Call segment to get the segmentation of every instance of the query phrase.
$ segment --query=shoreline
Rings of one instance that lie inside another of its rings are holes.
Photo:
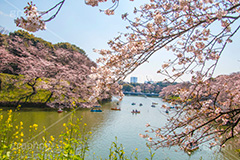
[[[72,109],[72,108],[69,104],[65,103],[51,103],[33,102],[22,102],[18,104],[17,102],[0,102],[0,109],[4,109],[2,110],[9,109],[17,109],[17,106],[20,105],[21,105],[20,110],[30,110],[34,109],[48,111],[56,111],[60,108],[67,111]],[[86,105],[89,103],[85,102],[81,102],[83,103],[77,103],[76,105],[80,108],[90,108]]]

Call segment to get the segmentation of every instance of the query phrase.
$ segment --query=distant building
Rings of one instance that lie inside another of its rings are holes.
[[[130,77],[130,83],[137,83],[137,77]]]
[[[150,80],[151,81],[145,81],[144,84],[154,84],[154,81]]]

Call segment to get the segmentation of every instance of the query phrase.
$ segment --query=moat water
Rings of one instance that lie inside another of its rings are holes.
[[[123,100],[118,105],[114,102],[104,104],[102,107],[103,112],[99,113],[90,112],[90,109],[81,109],[77,110],[75,115],[80,118],[81,116],[83,123],[87,123],[87,130],[92,131],[92,137],[89,141],[90,150],[86,159],[103,159],[108,158],[110,145],[114,142],[116,137],[119,144],[122,144],[127,156],[130,157],[131,153],[137,149],[139,159],[141,160],[146,158],[150,159],[149,149],[146,146],[147,141],[139,136],[140,132],[143,135],[148,128],[144,127],[148,123],[152,125],[152,126],[161,127],[165,124],[168,117],[164,109],[161,108],[162,104],[167,104],[159,98],[132,96],[125,96]],[[190,156],[176,147],[168,148],[161,148],[155,151],[154,159],[158,160],[167,159],[175,160],[184,159],[194,160],[197,159],[227,159],[229,160],[240,159],[239,155],[235,151],[236,146],[228,145],[223,152],[218,152],[217,148],[210,149],[205,145],[201,145],[199,149]],[[71,114],[68,112],[58,113],[55,111],[42,111],[36,110],[24,111],[18,111],[18,121],[23,121],[25,127],[37,123],[39,132],[45,125],[50,136],[51,135],[58,136],[63,129],[62,125],[68,121]],[[121,111],[115,111],[110,109],[114,106],[121,107]],[[142,112],[139,114],[132,114],[131,111],[136,109]],[[151,107],[152,102],[158,103],[155,108]],[[175,111],[171,110],[169,115]],[[41,139],[41,135],[38,136],[37,138]],[[137,105],[132,105],[133,101]],[[144,105],[139,106],[140,102]]]

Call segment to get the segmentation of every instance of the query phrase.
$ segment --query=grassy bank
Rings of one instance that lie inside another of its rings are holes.
[[[33,96],[28,97],[28,95],[31,95],[33,91],[31,87],[25,81],[25,77],[22,75],[14,75],[2,73],[0,73],[0,79],[1,83],[0,90],[0,102],[17,102],[21,99],[23,99],[22,101],[26,102],[37,103],[42,103],[46,102],[47,98],[50,96],[51,92],[43,89],[37,89],[36,94],[32,95]],[[40,85],[41,81],[44,81],[40,78],[36,80],[36,88]]]
[[[57,96],[53,94],[55,93],[50,91],[51,86],[50,85],[48,86],[49,90],[47,89],[43,89],[42,85],[47,85],[50,81],[50,79],[46,78],[39,78],[31,80],[26,80],[26,77],[23,75],[14,75],[10,74],[0,73],[0,106],[3,107],[15,107],[19,105],[20,105],[24,108],[47,108],[50,103],[56,104],[56,106],[60,106],[65,107],[70,105],[73,101],[77,103],[76,104],[80,105],[81,103],[85,102],[84,100],[80,98],[76,99],[72,98],[71,97],[66,100],[65,95]],[[58,85],[54,87],[59,89],[63,88],[62,86]],[[33,88],[31,84],[35,83]]]

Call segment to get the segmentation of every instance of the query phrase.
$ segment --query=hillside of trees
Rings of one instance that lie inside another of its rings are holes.
[[[236,85],[233,85],[233,83],[238,84],[238,83],[240,80],[240,72],[236,73],[233,73],[229,75],[220,75],[215,78],[211,78],[203,82],[203,84],[205,83],[209,85],[211,84],[213,89],[211,89],[211,92],[216,92],[213,94],[218,94],[218,100],[223,101],[221,102],[225,101],[228,96],[230,90],[231,90],[235,89]],[[171,101],[175,99],[180,101],[180,98],[182,98],[180,93],[184,90],[191,91],[195,86],[195,85],[189,82],[182,82],[184,83],[173,84],[163,88],[160,93],[159,96],[164,99],[167,100],[171,100]],[[201,97],[202,99],[202,101],[208,99],[210,99],[215,96],[211,95],[207,95],[209,94],[206,90],[200,92],[207,92],[204,94],[209,96],[205,96]],[[226,91],[220,89],[220,87],[224,87],[229,89]],[[192,97],[187,97],[190,98]]]
[[[88,76],[91,72],[91,67],[96,67],[96,64],[87,57],[84,50],[76,46],[69,43],[63,43],[53,44],[26,32],[21,30],[18,30],[8,35],[0,34],[0,101],[2,105],[17,105],[38,104],[41,106],[53,106],[55,107],[60,104],[67,106],[73,102],[83,102],[91,92],[91,88]]]
[[[162,89],[170,85],[173,85],[178,84],[176,82],[172,83],[168,82],[164,82],[150,83],[151,82],[143,83],[133,83],[121,82],[119,83],[123,86],[122,89],[123,92],[134,92],[151,93],[159,93],[163,90]]]

